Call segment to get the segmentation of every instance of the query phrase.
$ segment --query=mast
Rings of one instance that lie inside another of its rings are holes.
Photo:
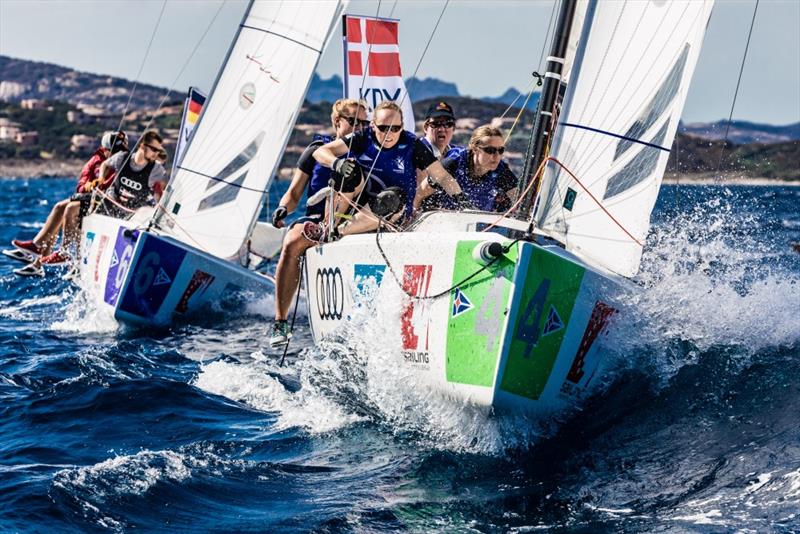
[[[534,124],[529,143],[525,166],[519,180],[518,189],[521,193],[529,185],[530,181],[536,179],[534,174],[541,164],[552,133],[549,128],[552,120],[552,112],[561,84],[561,77],[577,2],[577,0],[562,0],[549,56],[547,58],[546,71],[541,95]],[[537,186],[533,186],[525,196],[518,209],[517,214],[527,220],[534,203]]]

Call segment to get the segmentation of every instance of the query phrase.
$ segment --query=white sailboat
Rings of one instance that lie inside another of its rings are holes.
[[[508,216],[478,212],[432,212],[424,214],[413,227],[401,232],[350,236],[307,250],[304,270],[312,335],[317,341],[334,332],[362,305],[397,303],[396,330],[401,347],[397,363],[417,376],[420,385],[467,402],[545,415],[575,404],[595,385],[602,356],[601,342],[616,314],[613,295],[634,285],[627,279],[637,273],[649,222],[714,1],[705,0],[617,2],[563,0],[551,50],[531,150],[535,162],[528,169],[545,168],[539,191],[530,186],[519,210]],[[569,83],[552,137],[551,119],[562,80]],[[523,185],[537,178],[529,171]],[[401,303],[395,295],[405,293]]]
[[[117,320],[141,325],[165,325],[200,308],[243,291],[259,294],[273,290],[272,281],[253,270],[252,257],[267,248],[279,247],[282,234],[257,219],[319,59],[344,6],[338,1],[274,2],[257,0],[250,2],[189,143],[157,208],[142,208],[127,221],[92,213],[84,219],[80,249],[80,284],[101,308],[109,310]]]

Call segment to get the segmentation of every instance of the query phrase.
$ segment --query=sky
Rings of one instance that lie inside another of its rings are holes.
[[[175,89],[182,94],[190,84],[209,90],[248,2],[241,0],[0,0],[0,55],[53,63],[88,72],[117,76]],[[399,17],[403,76],[433,77],[456,83],[461,94],[478,97],[499,95],[512,86],[526,93],[532,70],[540,70],[539,62],[553,6],[552,0],[451,0],[424,56],[423,51],[446,0],[351,0],[347,13]],[[800,121],[800,0],[760,0],[755,26],[733,115],[734,119],[782,125]],[[756,0],[717,0],[682,118],[688,123],[728,119],[750,24]],[[320,62],[318,73],[325,78],[342,71],[341,29],[337,30]],[[148,42],[156,27],[155,35],[148,53]]]

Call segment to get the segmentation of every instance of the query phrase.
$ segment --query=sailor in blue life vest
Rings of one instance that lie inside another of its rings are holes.
[[[339,99],[332,105],[331,120],[335,137],[324,135],[315,135],[314,139],[300,156],[289,188],[281,198],[278,208],[272,214],[272,225],[281,229],[285,224],[284,219],[296,209],[307,187],[307,197],[310,197],[328,185],[332,170],[317,163],[313,156],[314,152],[322,145],[361,129],[369,124],[366,111],[366,102],[350,99]],[[317,243],[304,238],[302,230],[305,222],[321,220],[324,214],[325,202],[306,207],[305,215],[292,223],[284,239],[276,273],[275,318],[270,335],[270,346],[276,347],[286,344],[290,336],[287,320],[290,306],[299,282],[300,270],[300,258],[305,251]]]
[[[441,161],[448,151],[456,147],[451,142],[455,129],[456,120],[452,106],[443,101],[439,101],[429,107],[423,124],[423,128],[424,136],[420,138],[437,159]]]
[[[517,178],[502,158],[505,151],[505,139],[502,130],[488,125],[484,125],[475,130],[466,148],[458,147],[450,150],[442,161],[443,167],[455,178],[471,205],[480,211],[503,212],[510,208],[517,193]],[[454,202],[432,181],[427,180],[421,185],[417,200],[424,210],[435,209],[458,209],[462,206]]]
[[[354,188],[340,190],[341,194],[360,206],[360,210],[351,219],[337,226],[333,234],[346,235],[371,231],[378,227],[378,220],[375,216],[378,205],[385,207],[383,192],[391,189],[400,199],[389,212],[377,213],[381,217],[387,217],[394,222],[410,220],[419,183],[428,176],[431,182],[437,184],[457,202],[467,202],[458,184],[442,166],[425,144],[411,132],[404,131],[402,110],[395,102],[386,100],[376,106],[370,128],[324,145],[314,153],[315,159],[321,164],[332,169],[343,177],[343,184],[352,184]],[[317,236],[322,236],[322,228],[317,227],[303,229]],[[335,213],[343,211],[336,208]]]

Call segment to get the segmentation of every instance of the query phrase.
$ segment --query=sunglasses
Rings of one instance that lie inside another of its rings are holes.
[[[143,144],[143,146],[153,151],[158,153],[164,151],[163,147],[158,147],[148,144]]]
[[[506,147],[504,146],[498,148],[490,146],[486,147],[479,146],[476,148],[478,148],[484,152],[489,155],[493,155],[497,154],[501,155],[505,153]]]
[[[345,120],[351,127],[354,127],[356,123],[361,128],[368,126],[370,122],[369,120],[359,119],[354,118],[356,117],[351,117],[340,115],[340,118]]]
[[[454,127],[456,122],[452,121],[443,121],[441,122],[430,122],[429,121],[428,126],[433,129],[442,128],[449,129]]]
[[[377,124],[373,125],[382,133],[386,133],[388,131],[392,131],[390,132],[396,133],[402,130],[402,125],[396,125]]]

